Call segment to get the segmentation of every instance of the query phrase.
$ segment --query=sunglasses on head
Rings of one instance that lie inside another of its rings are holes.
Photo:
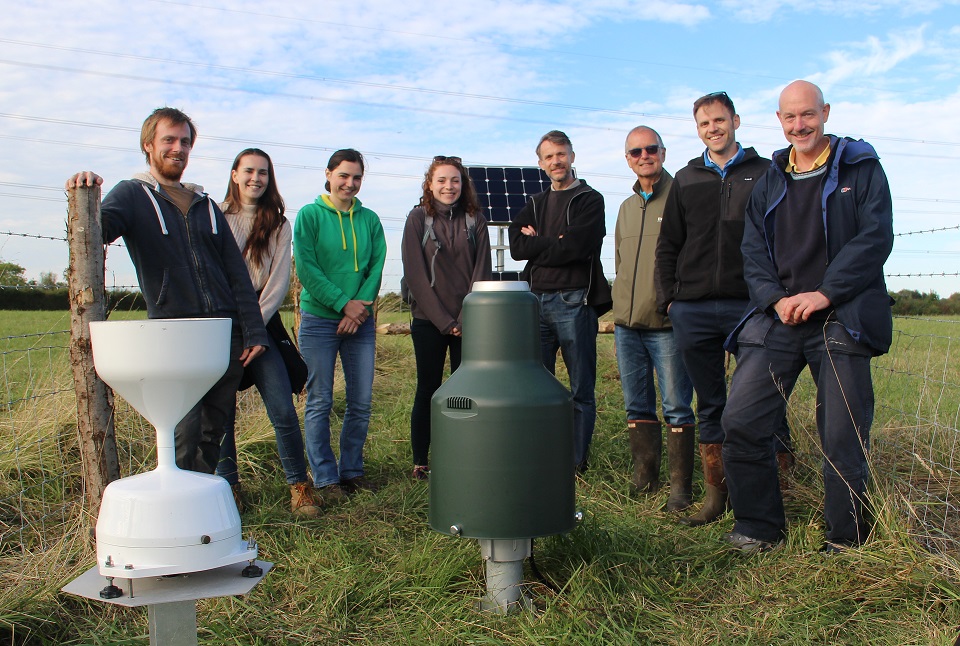
[[[433,158],[433,162],[453,162],[458,164],[462,164],[461,158],[457,156],[448,156],[438,155]]]
[[[636,159],[641,157],[644,151],[650,156],[654,156],[658,154],[662,147],[659,145],[651,145],[647,146],[634,148],[627,151],[627,154]]]
[[[701,97],[697,100],[700,101],[707,99],[713,99],[723,97],[729,99],[728,94],[724,91],[720,91],[716,92],[712,92]]]

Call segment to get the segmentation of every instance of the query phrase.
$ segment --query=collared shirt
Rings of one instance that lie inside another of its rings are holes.
[[[828,144],[814,162],[811,168],[802,172],[807,172],[815,170],[827,163],[831,150],[831,146]],[[789,154],[789,158],[785,170],[786,173],[800,172],[796,165],[796,149],[791,146]]]
[[[703,155],[706,168],[716,171],[723,179],[728,169],[743,159],[745,153],[743,147],[737,142],[737,153],[724,164],[723,169],[711,159],[709,153],[709,149],[705,149]]]

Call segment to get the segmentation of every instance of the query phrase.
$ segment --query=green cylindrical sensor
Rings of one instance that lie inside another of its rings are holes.
[[[571,393],[543,366],[541,360],[538,301],[525,282],[490,282],[477,282],[463,304],[463,340],[461,365],[435,393],[431,403],[430,527],[436,531],[478,539],[514,539],[547,536],[570,531],[575,524],[575,471],[573,461],[573,407]]]

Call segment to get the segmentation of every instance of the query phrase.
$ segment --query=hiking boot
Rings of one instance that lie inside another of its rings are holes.
[[[319,494],[321,501],[321,506],[325,507],[343,502],[347,499],[347,494],[343,489],[340,484],[334,483],[319,488],[315,490],[315,494]]]
[[[783,546],[785,541],[781,540],[774,542],[766,541],[749,537],[734,531],[724,534],[722,538],[737,552],[748,555],[777,550]]]
[[[363,475],[362,475],[351,478],[341,479],[340,484],[340,488],[348,495],[352,495],[364,491],[376,492],[377,486]]]
[[[415,465],[412,474],[412,478],[416,481],[427,481],[429,478],[429,470],[428,466],[424,465]]]
[[[322,503],[318,498],[310,481],[303,481],[290,485],[291,499],[291,510],[294,515],[303,517],[314,518],[320,516]]]
[[[660,487],[659,479],[662,455],[662,424],[656,420],[627,420],[629,442],[633,464],[633,473],[631,481],[631,489],[635,494],[655,493]]]

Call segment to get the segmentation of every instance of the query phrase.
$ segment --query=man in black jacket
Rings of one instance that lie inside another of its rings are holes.
[[[706,148],[703,155],[693,159],[677,173],[666,203],[656,257],[656,286],[659,311],[669,314],[678,346],[696,393],[700,449],[705,486],[704,505],[696,515],[681,519],[682,523],[695,526],[715,521],[727,508],[727,491],[721,454],[723,435],[721,418],[726,401],[726,378],[724,342],[742,317],[748,304],[740,246],[743,234],[745,205],[754,186],[769,164],[751,148],[742,148],[734,136],[740,122],[732,101],[724,91],[697,98],[693,107],[698,133]],[[786,461],[790,456],[782,445],[777,451]]]
[[[101,208],[104,243],[110,243],[122,236],[137,272],[138,280],[151,318],[223,317],[232,319],[231,361],[225,374],[175,428],[176,464],[183,469],[214,473],[227,416],[235,406],[236,391],[245,366],[266,349],[268,343],[259,304],[245,264],[228,225],[217,204],[197,185],[180,183],[196,138],[196,128],[187,115],[175,108],[157,108],[142,124],[141,147],[150,169],[118,184],[104,199]],[[92,172],[81,172],[68,179],[66,188],[102,185],[102,178]]]
[[[892,203],[888,182],[873,146],[863,141],[824,134],[830,108],[817,85],[797,80],[782,90],[777,114],[790,147],[773,153],[773,163],[759,180],[749,202],[743,244],[744,272],[751,300],[752,312],[731,337],[731,343],[739,343],[738,360],[722,422],[726,435],[723,451],[736,524],[724,538],[739,552],[751,553],[773,549],[782,543],[785,530],[784,510],[771,449],[771,435],[786,414],[786,402],[800,372],[808,365],[817,387],[816,421],[823,452],[825,542],[821,551],[830,554],[861,543],[870,531],[864,504],[868,470],[866,457],[874,405],[870,359],[889,350],[892,336],[891,302],[884,283],[883,266],[893,246]]]
[[[596,372],[596,342],[599,315],[610,309],[612,297],[600,263],[600,251],[605,232],[605,214],[603,196],[574,175],[573,166],[575,156],[568,135],[556,130],[543,135],[537,147],[538,165],[551,178],[551,189],[532,197],[510,224],[509,233],[511,255],[514,259],[527,261],[522,276],[539,299],[542,361],[545,367],[554,373],[558,348],[561,353],[569,375],[574,404],[574,461],[580,473],[586,469],[596,418],[595,390]]]

